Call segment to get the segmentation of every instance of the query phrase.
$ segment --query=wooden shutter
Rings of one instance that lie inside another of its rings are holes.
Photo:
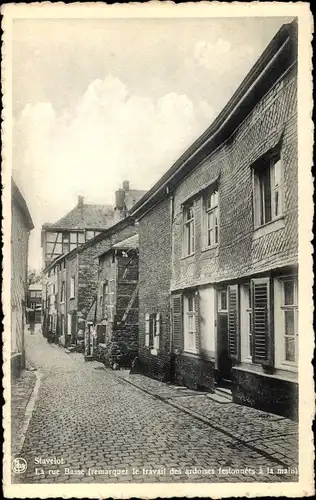
[[[172,316],[173,338],[173,349],[178,349],[183,350],[183,302],[182,295],[181,294],[177,295],[172,295]]]
[[[195,320],[195,343],[196,351],[199,352],[200,350],[200,299],[198,290],[194,295],[194,300]]]
[[[251,279],[251,293],[252,315],[253,356],[252,358],[254,363],[259,363],[264,366],[273,367],[274,363],[273,335],[273,331],[271,327],[271,313],[270,290],[270,278],[265,278]]]
[[[71,333],[74,335],[76,335],[77,331],[77,315],[76,311],[73,311],[71,315]]]
[[[229,355],[232,360],[236,362],[240,362],[240,333],[239,310],[239,289],[238,285],[229,285],[228,288],[228,347]]]

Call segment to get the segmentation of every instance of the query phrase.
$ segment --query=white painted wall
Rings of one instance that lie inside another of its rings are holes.
[[[207,357],[211,358],[215,358],[215,340],[216,336],[215,329],[215,294],[213,286],[208,286],[199,289],[200,305],[200,314],[201,350]]]

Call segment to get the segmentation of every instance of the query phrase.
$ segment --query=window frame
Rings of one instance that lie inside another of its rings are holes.
[[[194,255],[195,251],[195,205],[193,201],[186,203],[183,207],[183,253],[184,257]],[[189,210],[192,210],[192,215],[189,219],[188,216]]]
[[[284,172],[282,155],[277,153],[271,154],[261,161],[254,165],[252,174],[253,180],[253,222],[255,230],[273,222],[283,217],[284,215]],[[265,187],[263,183],[263,174],[269,170],[269,185],[270,207],[271,215],[269,220],[267,220],[265,199]],[[275,185],[275,166],[279,164],[280,172],[280,180],[279,184]],[[275,214],[276,205],[275,196],[276,191],[279,195],[279,213]]]
[[[291,277],[290,276],[286,277],[279,278],[281,285],[281,303],[280,308],[282,312],[282,348],[280,349],[281,357],[281,365],[292,367],[298,367],[298,358],[299,354],[298,345],[299,341],[298,322],[298,281],[295,276]],[[294,333],[293,335],[286,334],[285,317],[285,313],[289,311],[293,311]],[[295,360],[291,361],[286,359],[286,345],[285,347],[286,340],[284,339],[292,337],[294,341],[294,350]],[[287,282],[293,282],[293,296],[294,304],[285,304],[285,291],[284,284]]]
[[[183,350],[189,353],[196,354],[198,353],[197,340],[196,338],[197,334],[197,327],[196,323],[197,315],[195,300],[195,292],[184,294],[183,299]],[[191,298],[192,304],[192,309],[189,309],[189,302]]]
[[[219,245],[219,191],[218,186],[208,190],[206,194],[204,194],[203,199],[203,205],[204,227],[204,248],[208,249],[216,247]],[[213,217],[213,226],[209,228],[209,217],[211,214]],[[216,203],[212,205],[211,198],[216,194]],[[209,235],[212,230],[213,237],[213,241],[210,241]],[[216,235],[216,228],[217,230],[217,242],[215,237]],[[208,206],[208,200],[210,200],[210,206]],[[217,226],[215,223],[215,217],[217,220]]]

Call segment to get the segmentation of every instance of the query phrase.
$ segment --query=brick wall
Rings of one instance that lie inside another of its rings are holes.
[[[139,294],[139,355],[143,372],[147,375],[163,380],[170,378],[170,287],[172,251],[171,242],[171,223],[170,200],[165,199],[139,221],[139,279],[140,283]],[[145,347],[145,313],[161,313],[161,325],[160,344],[158,355],[151,354],[149,348]]]
[[[174,244],[174,261],[172,283],[172,288],[177,289],[188,286],[236,278],[279,267],[294,264],[297,260],[298,237],[297,232],[297,215],[298,203],[297,194],[296,87],[296,74],[294,68],[272,87],[262,100],[257,103],[252,111],[224,145],[194,169],[176,189],[173,232]],[[252,163],[274,146],[284,133],[281,151],[284,170],[284,228],[254,239],[253,230]],[[195,191],[220,175],[219,184],[220,240],[217,248],[204,251],[201,243],[203,201],[201,196],[195,199],[195,254],[182,260],[182,205]]]

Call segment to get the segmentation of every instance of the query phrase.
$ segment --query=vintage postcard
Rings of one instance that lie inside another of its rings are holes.
[[[312,422],[315,410],[312,371],[313,340],[312,263],[313,178],[311,172],[313,143],[311,49],[313,22],[308,3],[237,3],[209,2],[177,4],[161,2],[122,5],[44,3],[8,4],[3,7],[2,84],[3,99],[2,152],[4,364],[4,494],[6,498],[119,498],[269,496],[309,497],[314,491]]]

